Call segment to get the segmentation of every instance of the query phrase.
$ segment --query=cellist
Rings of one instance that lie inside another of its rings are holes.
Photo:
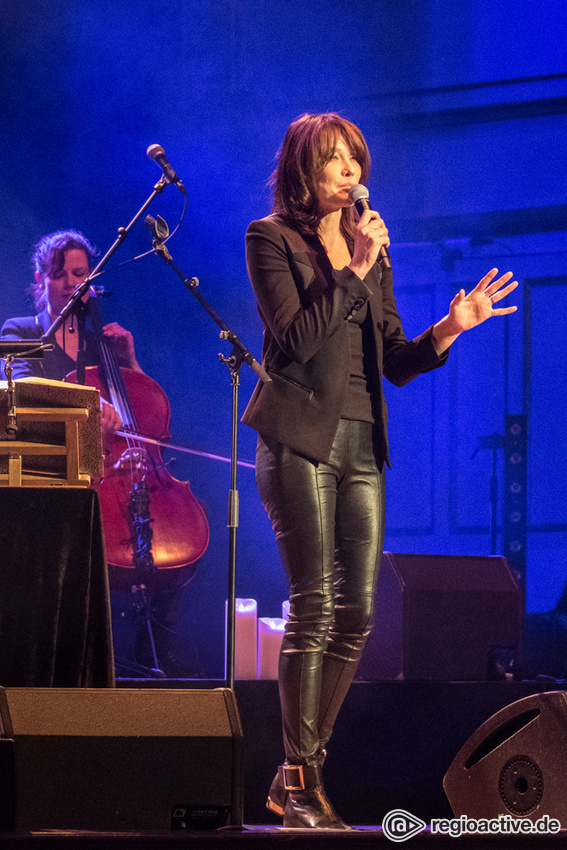
[[[42,338],[68,301],[75,288],[83,282],[91,271],[91,260],[97,252],[83,233],[74,230],[61,230],[42,237],[36,245],[32,257],[35,279],[30,288],[37,315],[8,319],[2,327],[1,338],[7,340]],[[29,376],[60,380],[76,368],[78,348],[79,343],[75,317],[71,314],[55,333],[55,338],[49,340],[53,345],[53,350],[45,351],[42,359],[30,359],[18,358],[13,360],[13,378],[18,379]],[[120,366],[143,372],[136,358],[132,334],[114,322],[104,326],[103,333],[107,338],[112,340]],[[120,416],[113,406],[101,399],[101,416],[103,431],[118,430],[122,424]],[[86,330],[85,355],[86,365],[98,365],[98,347],[92,331]]]

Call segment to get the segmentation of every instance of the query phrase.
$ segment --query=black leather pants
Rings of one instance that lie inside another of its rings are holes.
[[[287,447],[259,437],[255,474],[260,494],[273,526],[290,585],[290,614],[282,644],[279,666],[279,684],[286,760],[293,764],[316,764],[321,750],[330,738],[336,717],[354,676],[373,621],[375,590],[384,537],[384,473],[379,471],[373,454],[370,423],[341,419],[328,463],[316,463],[296,454]]]

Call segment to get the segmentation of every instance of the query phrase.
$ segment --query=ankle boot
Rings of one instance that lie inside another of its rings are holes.
[[[316,765],[284,765],[283,770],[287,794],[284,812],[284,828],[351,830],[337,814],[326,796],[322,783],[321,765]]]
[[[279,766],[276,774],[270,786],[268,797],[266,803],[266,807],[271,811],[281,817],[283,817],[287,795],[283,770],[283,766]],[[321,749],[319,756],[319,762],[322,768],[327,754],[326,749]]]

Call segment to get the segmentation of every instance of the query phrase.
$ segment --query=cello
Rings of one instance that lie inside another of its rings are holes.
[[[169,439],[170,407],[166,394],[156,381],[143,373],[120,366],[111,342],[104,336],[102,316],[95,291],[89,299],[89,309],[99,350],[100,366],[88,366],[85,370],[85,384],[99,389],[102,398],[116,407],[123,423],[120,436],[112,432],[103,435],[104,459],[104,473],[101,481],[93,485],[99,495],[111,589],[127,590],[134,584],[144,583],[151,590],[167,591],[177,589],[188,583],[196,572],[196,563],[206,550],[209,542],[209,526],[204,510],[191,491],[190,481],[180,481],[171,475],[161,456],[159,444]],[[67,381],[76,382],[76,370],[66,377]]]

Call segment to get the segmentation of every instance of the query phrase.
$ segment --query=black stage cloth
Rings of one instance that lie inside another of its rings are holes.
[[[110,610],[110,599],[99,500],[95,491],[75,488],[46,488],[0,487],[0,685],[11,687],[115,687]]]

